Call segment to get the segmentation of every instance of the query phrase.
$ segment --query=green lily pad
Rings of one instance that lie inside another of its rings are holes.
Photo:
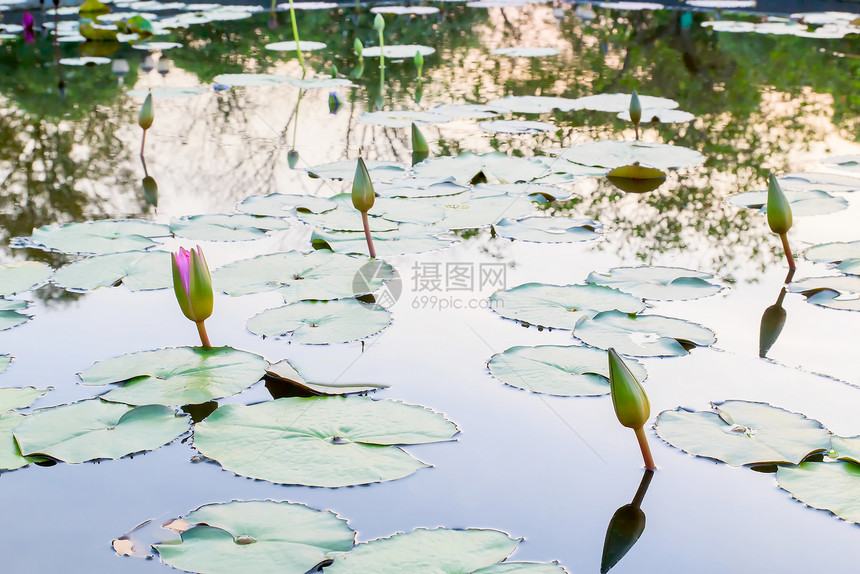
[[[552,563],[511,562],[507,561],[474,571],[470,574],[567,574],[566,570],[558,564]]]
[[[373,13],[399,15],[424,15],[435,14],[439,12],[439,8],[431,6],[376,6],[369,10]]]
[[[492,225],[506,218],[511,219],[517,219],[529,215],[534,212],[534,208],[529,198],[518,194],[507,194],[497,195],[485,190],[474,190],[469,194],[448,198],[441,204],[445,213],[444,217],[433,226],[441,230],[472,229]]]
[[[22,324],[33,318],[31,316],[23,314],[21,311],[28,308],[28,301],[19,301],[7,300],[0,298],[0,331],[12,328]]]
[[[615,311],[605,311],[590,318],[586,317],[575,326],[574,335],[586,344],[605,349],[613,346],[619,353],[626,355],[649,357],[656,356],[682,356],[688,353],[685,346],[709,346],[716,341],[713,332],[703,326],[678,319],[656,315],[630,315]]]
[[[810,507],[828,511],[849,522],[860,523],[860,465],[849,462],[840,461],[831,463],[805,462],[795,467],[779,466],[776,476],[779,486],[790,493],[795,498]]]
[[[138,251],[127,252],[93,256],[65,265],[56,272],[54,282],[66,289],[76,291],[88,291],[103,287],[109,287],[122,283],[133,291],[162,289],[172,287],[171,253],[159,251],[144,252]]]
[[[548,148],[544,150],[547,154],[559,156],[572,162],[588,166],[602,167],[611,169],[638,163],[644,166],[656,168],[661,170],[685,168],[696,166],[704,162],[705,158],[702,154],[692,149],[664,144],[632,141],[597,141],[561,149],[555,148]]]
[[[233,87],[252,87],[277,85],[286,82],[289,78],[288,76],[267,74],[263,73],[241,73],[239,74],[220,74],[213,79],[213,83],[221,84]]]
[[[492,152],[480,155],[465,152],[453,157],[441,157],[428,159],[412,167],[416,177],[429,178],[439,178],[452,177],[456,183],[467,184],[474,180],[481,173],[487,181],[499,181],[503,183],[513,183],[521,181],[530,181],[548,174],[550,170],[539,161],[529,158],[512,157],[500,152]]]
[[[804,253],[805,258],[815,262],[837,264],[836,269],[844,273],[855,275],[860,275],[860,241],[852,242],[836,242],[816,245],[807,249]]]
[[[856,155],[833,155],[826,157],[821,162],[832,169],[860,175],[860,155],[854,154]]]
[[[420,225],[401,225],[398,230],[387,232],[371,232],[377,256],[384,258],[398,255],[422,253],[446,248],[458,240],[454,237],[441,238],[435,231]],[[324,249],[340,253],[364,255],[368,249],[364,232],[342,232],[338,231],[326,232],[315,230],[311,237],[311,244],[316,249]]]
[[[507,48],[500,48],[492,50],[491,54],[498,55],[502,55],[512,57],[523,57],[530,58],[554,56],[559,54],[559,49],[548,47],[509,47]]]
[[[302,89],[330,89],[338,87],[348,87],[354,85],[348,78],[336,78],[324,76],[310,78],[300,78],[290,77],[285,80],[285,82],[295,87]]]
[[[161,543],[154,546],[163,562],[180,570],[210,574],[243,572],[292,574],[310,571],[323,561],[330,552],[351,550],[355,535],[346,522],[331,511],[318,511],[299,503],[268,501],[234,501],[229,503],[204,505],[183,518],[191,527],[181,533],[181,541]]]
[[[308,382],[287,360],[283,360],[269,366],[266,373],[268,377],[281,381],[285,381],[317,395],[342,395],[358,393],[364,393],[377,390],[388,387],[388,385],[378,384],[344,383],[332,383]]]
[[[13,263],[4,265],[0,265],[0,297],[5,297],[33,289],[47,281],[53,273],[52,268],[44,263],[33,261],[20,261]]]
[[[346,160],[318,165],[307,169],[308,174],[312,177],[349,181],[353,180],[358,160]],[[403,176],[408,168],[405,164],[394,162],[387,162],[370,160],[365,162],[367,168],[373,182],[389,181]]]
[[[88,370],[79,374],[84,385],[106,385],[116,383],[125,383],[103,395],[104,399],[135,405],[149,404],[172,405],[197,404],[237,394],[260,380],[265,374],[268,362],[258,355],[226,347],[208,349],[192,347],[176,347],[128,354],[96,363]]]
[[[132,48],[140,50],[151,51],[165,51],[182,47],[182,44],[175,42],[145,42],[147,43],[133,44]]]
[[[845,199],[832,196],[826,192],[818,190],[807,190],[797,191],[785,190],[784,194],[790,205],[792,214],[796,216],[805,216],[829,214],[847,208],[848,204]],[[730,204],[742,207],[759,209],[764,214],[767,210],[767,191],[750,191],[731,195],[726,199]]]
[[[455,183],[453,178],[404,178],[373,185],[378,196],[385,197],[419,198],[442,197],[456,195],[468,190],[468,186]]]
[[[203,241],[237,241],[258,239],[265,236],[267,231],[289,229],[289,224],[275,217],[259,217],[251,215],[218,215],[201,215],[184,217],[171,221],[170,230],[177,236],[189,239]]]
[[[111,64],[111,59],[103,57],[70,57],[66,58],[62,58],[58,61],[60,65],[71,66],[94,66],[107,64]]]
[[[33,459],[23,456],[12,432],[17,427],[28,417],[14,412],[7,412],[4,414],[0,414],[0,470],[13,470],[24,467],[33,462]]]
[[[620,93],[612,94],[598,94],[579,98],[575,100],[577,106],[576,109],[607,112],[621,112],[628,111],[630,106],[632,94]],[[650,109],[662,109],[669,110],[677,108],[679,104],[675,101],[667,98],[649,96],[645,95],[638,95],[643,112],[642,120],[645,120],[645,110]]]
[[[424,407],[387,400],[377,401],[364,397],[314,397],[310,398],[283,398],[250,406],[230,404],[220,407],[202,422],[195,425],[194,445],[202,454],[220,463],[222,467],[237,474],[281,484],[338,487],[393,480],[407,476],[426,465],[394,445],[424,444],[451,440],[457,432],[456,426],[442,415]]]
[[[833,277],[813,277],[790,283],[786,290],[793,293],[801,293],[807,297],[807,302],[824,307],[841,310],[860,311],[860,277],[853,275],[844,275]]]
[[[685,123],[695,119],[695,115],[685,111],[673,109],[642,109],[641,123],[662,123],[666,124],[673,123]],[[629,110],[625,110],[618,113],[617,117],[622,120],[631,121]]]
[[[527,135],[555,131],[559,130],[556,125],[547,122],[519,120],[491,120],[489,121],[478,122],[478,126],[484,131],[492,133]]]
[[[433,530],[417,529],[410,533],[399,533],[392,536],[360,544],[347,554],[336,556],[332,565],[326,568],[326,574],[390,574],[417,573],[450,574],[469,573],[502,561],[516,549],[518,542],[501,531],[485,529],[452,530],[439,528]]]
[[[376,199],[372,210],[375,215],[396,223],[424,225],[430,225],[439,221],[445,216],[445,211],[440,202],[446,202],[448,198],[392,198],[386,197]],[[348,194],[344,194],[344,199],[350,203],[348,209],[355,211],[351,204],[351,198]]]
[[[800,173],[793,173],[785,174],[777,179],[784,190],[817,190],[827,192],[851,192],[860,191],[860,178],[847,176],[839,174],[804,172]]]
[[[559,396],[593,396],[604,395],[610,393],[608,360],[606,351],[589,347],[544,345],[536,347],[516,346],[493,356],[488,365],[491,374],[506,384],[518,388],[534,392]],[[627,358],[626,363],[638,380],[643,381],[647,375],[645,368],[636,360]]]
[[[237,210],[251,215],[281,217],[295,215],[296,210],[307,211],[313,213],[322,213],[334,209],[338,204],[330,199],[306,195],[281,194],[277,193],[264,196],[255,195],[248,197],[237,205]]]
[[[251,318],[247,324],[248,331],[263,336],[284,336],[291,333],[291,341],[295,343],[318,344],[343,343],[372,336],[387,327],[390,322],[390,312],[377,305],[367,305],[354,299],[342,299],[330,301],[301,301],[265,311]]]
[[[811,454],[827,451],[830,446],[830,433],[819,422],[806,417],[765,403],[734,400],[718,403],[712,403],[713,411],[691,411],[680,409],[663,411],[657,418],[655,428],[658,436],[671,445],[693,455],[720,460],[732,466],[757,465],[785,463],[797,464]]]
[[[425,111],[395,110],[390,111],[385,111],[367,112],[358,117],[358,121],[365,124],[396,128],[409,128],[413,123],[423,125],[437,123],[446,123],[451,121],[451,117],[443,115]]]
[[[264,46],[265,50],[295,52],[297,49],[303,51],[314,51],[324,49],[326,48],[326,44],[322,42],[310,41],[301,41],[297,42],[293,41],[281,41],[283,42],[269,43]]]
[[[97,459],[115,459],[138,452],[156,449],[172,441],[189,429],[189,417],[177,415],[172,409],[159,405],[149,405],[136,407],[94,399],[43,409],[27,417],[13,432],[24,456],[41,455],[75,464]]]
[[[4,413],[9,410],[27,408],[37,399],[46,394],[52,388],[38,389],[34,387],[24,387],[22,388],[0,388],[0,414]]]
[[[722,287],[711,282],[715,277],[708,273],[680,268],[655,266],[642,266],[640,267],[619,267],[611,269],[605,275],[593,272],[587,278],[588,283],[610,286],[644,299],[659,300],[689,300],[709,296],[721,291]]]
[[[578,109],[576,100],[567,98],[547,96],[507,96],[507,97],[490,101],[486,105],[492,108],[503,110],[507,112],[540,114],[550,112],[556,109],[564,112]]]
[[[141,250],[145,250],[156,244],[150,238],[171,235],[168,226],[140,220],[103,220],[91,222],[44,226],[34,230],[29,242],[29,246],[51,251],[57,251],[66,253],[101,254]]]
[[[382,52],[378,46],[368,47],[364,48],[362,52],[362,57],[379,57],[381,52],[386,58],[395,59],[412,59],[419,52],[425,57],[435,53],[435,49],[429,46],[419,45],[385,45]]]
[[[644,303],[638,298],[609,287],[593,285],[574,285],[560,286],[537,283],[528,283],[507,290],[494,293],[490,298],[490,307],[502,316],[522,323],[552,328],[573,330],[579,320],[585,317],[593,317],[602,311],[613,310],[624,311],[620,314],[637,313],[645,309]]]
[[[569,199],[571,195],[569,191],[557,186],[541,183],[527,182],[529,183],[522,182],[518,183],[512,183],[480,184],[474,187],[474,191],[477,193],[492,195],[527,195],[533,202],[544,203],[550,201],[555,201]]]
[[[835,458],[860,464],[860,436],[846,437],[833,436],[831,439],[831,446],[833,451],[835,451]]]
[[[373,292],[394,276],[393,268],[385,262],[371,281],[361,287],[355,284],[355,277],[370,260],[365,257],[358,257],[321,251],[316,251],[308,254],[292,251],[264,255],[223,266],[212,272],[213,282],[221,291],[233,296],[237,296],[279,289],[286,302],[305,300],[327,300],[364,295]]]
[[[319,214],[301,212],[296,215],[303,222],[316,228],[339,231],[363,231],[363,221],[360,212],[351,205],[340,204],[336,209]],[[372,211],[368,213],[368,224],[372,232],[397,230],[398,226],[396,222],[380,217],[375,205]]]
[[[444,115],[457,119],[487,119],[498,116],[503,111],[491,106],[474,104],[444,104],[433,107],[429,111],[433,113]]]
[[[568,243],[592,240],[600,238],[600,224],[590,219],[582,218],[556,217],[544,217],[536,216],[515,220],[503,219],[494,225],[494,229],[499,236],[517,240],[547,243]]]

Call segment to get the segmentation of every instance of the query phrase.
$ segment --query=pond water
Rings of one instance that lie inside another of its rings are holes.
[[[700,324],[714,331],[717,342],[680,357],[641,357],[652,414],[646,428],[658,468],[640,507],[647,517],[645,531],[612,572],[856,572],[858,526],[800,503],[778,486],[774,475],[691,456],[659,439],[652,426],[659,413],[679,407],[700,411],[727,399],[764,402],[814,418],[840,437],[858,436],[860,313],[812,305],[799,293],[781,294],[788,270],[781,246],[762,213],[730,203],[731,194],[767,189],[767,174],[825,173],[844,178],[829,188],[840,209],[806,217],[798,210],[788,237],[796,254],[815,244],[860,240],[856,163],[833,167],[828,157],[860,154],[860,25],[847,16],[796,16],[697,9],[629,10],[578,4],[421,2],[440,11],[417,15],[385,13],[384,44],[432,47],[419,74],[412,56],[381,59],[353,52],[356,38],[368,49],[380,45],[369,5],[295,10],[300,38],[326,47],[302,53],[268,50],[265,45],[294,40],[289,11],[254,5],[163,10],[156,2],[114,5],[114,13],[145,12],[154,24],[189,14],[183,26],[151,39],[180,46],[146,51],[125,43],[59,42],[40,32],[30,44],[16,30],[0,43],[0,209],[3,264],[30,259],[58,268],[82,256],[35,248],[24,239],[41,226],[104,219],[144,219],[166,224],[189,215],[234,213],[240,200],[275,193],[330,197],[350,191],[351,166],[346,181],[308,176],[318,165],[355,158],[411,165],[410,122],[371,124],[367,112],[425,111],[444,104],[485,104],[507,96],[548,96],[572,99],[598,94],[629,93],[672,99],[695,119],[678,123],[644,123],[640,139],[700,151],[705,162],[674,171],[654,192],[627,194],[601,175],[606,169],[577,165],[578,175],[553,175],[559,200],[525,205],[537,214],[591,219],[603,226],[597,239],[567,244],[509,240],[500,224],[454,230],[449,246],[381,257],[397,271],[401,287],[388,328],[369,338],[324,346],[249,333],[247,319],[285,302],[277,290],[234,296],[218,292],[207,328],[212,342],[261,355],[273,364],[285,358],[310,381],[388,385],[371,396],[430,407],[458,425],[456,441],[406,447],[431,466],[400,480],[343,488],[288,486],[244,478],[199,455],[189,434],[157,450],[113,460],[28,467],[0,474],[1,547],[4,572],[167,572],[148,544],[178,538],[159,526],[204,504],[237,500],[286,500],[333,511],[347,520],[361,542],[419,528],[494,528],[523,539],[510,560],[559,563],[569,573],[599,572],[607,527],[615,511],[633,499],[644,473],[634,434],[617,423],[609,396],[559,397],[506,386],[490,374],[486,361],[512,346],[576,345],[570,330],[529,327],[501,316],[488,297],[527,282],[569,286],[619,266],[672,266],[712,273],[724,290],[697,300],[648,301],[648,312]],[[171,289],[133,291],[124,285],[73,293],[51,282],[10,298],[30,302],[31,321],[0,332],[0,352],[14,357],[0,387],[54,387],[21,413],[86,399],[110,389],[81,385],[79,376],[96,362],[139,351],[198,344],[194,326],[181,315]],[[490,133],[469,116],[419,124],[434,157],[498,152],[512,158],[551,157],[543,151],[603,140],[634,140],[634,126],[610,112],[577,109],[529,113],[502,110],[494,119],[550,122],[549,131],[526,134]],[[211,269],[254,256],[292,250],[310,252],[313,229],[290,211],[279,228],[248,242],[158,237],[155,251],[202,245]],[[341,85],[303,90],[288,82],[258,85],[262,73],[301,79],[303,62],[310,78],[338,73]],[[762,314],[780,298],[786,323],[765,353],[760,353]],[[218,404],[260,404],[280,396],[278,386],[260,381]],[[155,115],[141,163],[137,115],[148,89],[153,93]],[[78,14],[61,6],[59,17],[36,10],[36,18],[72,37]],[[841,274],[830,265],[799,257],[793,280]],[[129,535],[139,552],[155,558],[117,557],[110,543],[149,519],[151,524]],[[522,167],[505,160],[483,169],[488,182],[519,180]],[[415,200],[405,219],[433,229],[432,210],[447,204]],[[448,166],[433,170],[437,181],[449,174],[469,185],[472,173]],[[106,57],[114,64],[57,65],[59,58]],[[496,54],[502,48],[547,48],[539,58]],[[20,22],[23,12],[4,4],[2,26]],[[146,175],[157,181],[157,197],[141,183]],[[660,156],[670,166],[679,152],[665,149]],[[343,103],[332,114],[330,91]],[[384,172],[371,170],[379,191]],[[845,499],[860,500],[858,485]]]

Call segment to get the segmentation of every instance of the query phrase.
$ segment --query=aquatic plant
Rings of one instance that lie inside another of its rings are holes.
[[[301,52],[300,41],[297,24],[293,0],[289,0],[289,8],[291,24],[295,43],[296,43],[296,51],[300,65],[302,69],[302,79],[306,76],[307,71],[303,56]]]
[[[375,251],[371,235],[367,212],[374,206],[375,194],[372,181],[364,161],[359,156],[357,163],[352,190],[352,201],[355,208],[361,212],[364,230],[370,256],[372,258],[376,257]]]
[[[424,62],[424,58],[420,50],[417,50],[413,59],[417,72],[419,80],[422,78]]]
[[[792,225],[792,214],[790,205],[775,176],[771,172],[768,179],[767,214],[768,224],[772,231],[780,236],[785,254],[788,261],[789,269],[794,270],[796,267],[787,237],[787,233]]]
[[[184,315],[196,324],[201,341],[204,347],[211,347],[204,321],[211,315],[213,307],[213,291],[210,273],[200,246],[189,251],[183,248],[173,254],[172,261],[173,284],[177,300]]]
[[[412,165],[414,165],[429,157],[429,146],[425,138],[417,126],[414,122],[411,125],[412,160]]]
[[[147,130],[152,126],[154,119],[154,111],[152,98],[152,94],[148,93],[140,111],[138,121],[139,125],[143,130],[143,134],[141,146],[140,156],[143,157],[145,149],[145,141]]]
[[[634,125],[635,131],[635,137],[638,142],[639,139],[639,124],[641,120],[642,112],[641,104],[636,90],[632,91],[629,109],[630,118]]]
[[[383,32],[385,27],[384,19],[381,14],[377,14],[375,17],[373,26],[375,30],[377,30],[379,38],[380,60],[380,69],[385,69],[384,43],[384,36]]]
[[[644,390],[639,382],[615,350],[611,346],[608,350],[610,381],[610,392],[617,418],[623,426],[633,429],[636,434],[646,468],[651,470],[656,469],[644,429],[644,425],[650,417],[650,404]]]

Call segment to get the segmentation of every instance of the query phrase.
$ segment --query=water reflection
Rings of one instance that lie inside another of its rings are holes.
[[[786,322],[787,314],[782,305],[786,294],[786,287],[791,281],[795,273],[795,269],[790,269],[784,281],[784,284],[775,303],[764,310],[760,324],[759,347],[759,357],[766,358],[766,356],[781,333]]]
[[[604,543],[600,572],[606,574],[625,556],[638,540],[644,531],[646,523],[646,516],[640,507],[654,474],[654,470],[646,470],[644,473],[636,493],[631,503],[621,506],[613,515],[608,526]]]

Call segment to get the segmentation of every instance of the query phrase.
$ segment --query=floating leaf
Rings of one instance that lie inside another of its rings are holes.
[[[822,173],[803,172],[801,173],[790,173],[777,178],[782,187],[787,190],[815,190],[827,192],[849,192],[860,191],[860,178],[846,176],[838,174]]]
[[[48,392],[52,388],[39,389],[32,387],[14,388],[0,388],[0,415],[12,409],[20,409],[28,407],[36,400]]]
[[[378,196],[385,197],[422,198],[437,197],[442,197],[456,195],[468,190],[468,187],[454,182],[453,178],[404,178],[373,185]]]
[[[199,215],[180,218],[172,221],[170,225],[171,232],[180,237],[201,241],[237,241],[258,239],[265,236],[267,231],[288,229],[289,225],[281,219],[270,217],[258,217],[251,215]]]
[[[0,265],[0,297],[5,297],[33,289],[47,281],[51,276],[53,272],[50,266],[40,262],[32,261],[20,261],[13,263]]]
[[[560,187],[541,183],[527,182],[515,183],[481,184],[474,187],[474,192],[484,194],[485,192],[488,196],[499,195],[527,195],[532,201],[540,203],[568,199],[570,198],[570,192]]]
[[[840,461],[831,463],[805,462],[795,467],[779,466],[776,476],[779,486],[790,493],[795,498],[810,507],[828,511],[847,521],[860,523],[860,465],[849,462]]]
[[[135,49],[149,51],[165,51],[182,47],[182,44],[175,42],[145,42],[147,43],[134,44],[131,46]]]
[[[364,295],[373,292],[394,276],[393,268],[385,262],[377,271],[372,281],[361,286],[355,284],[356,275],[371,261],[367,258],[336,254],[325,251],[316,251],[308,254],[293,251],[264,255],[230,264],[212,271],[213,282],[219,290],[233,296],[237,296],[279,289],[287,302],[306,300],[327,300]]]
[[[586,317],[593,317],[602,311],[615,310],[623,311],[623,317],[628,313],[637,313],[645,309],[644,303],[639,299],[613,288],[594,285],[574,285],[560,286],[535,283],[528,283],[507,290],[494,293],[490,298],[490,307],[502,316],[528,324],[552,328],[573,329],[579,319]],[[627,354],[624,350],[619,352]]]
[[[806,417],[765,403],[733,400],[712,404],[714,411],[691,411],[680,409],[662,412],[657,418],[655,427],[657,435],[669,444],[690,454],[720,460],[733,466],[758,465],[782,463],[797,464],[811,454],[828,450],[830,445],[830,434],[819,422]]]
[[[149,89],[131,90],[127,92],[128,96],[144,98],[151,93],[154,99],[158,100],[163,99],[179,99],[199,95],[208,92],[208,88],[201,86],[170,87],[164,86],[162,87],[156,87]]]
[[[605,275],[593,272],[587,278],[588,283],[610,286],[644,299],[661,300],[689,300],[712,295],[720,291],[723,287],[711,282],[715,277],[708,273],[679,268],[655,266],[642,266],[640,267],[619,267],[611,269]]]
[[[384,57],[392,59],[411,59],[419,52],[423,56],[427,56],[435,53],[435,49],[431,47],[422,45],[385,45],[383,50],[382,50]],[[364,48],[362,52],[362,57],[379,57],[381,49],[377,46]]]
[[[413,123],[422,125],[436,123],[445,123],[452,120],[449,116],[438,114],[431,112],[403,110],[394,110],[390,111],[385,111],[367,112],[358,117],[358,121],[366,124],[397,128],[405,128],[410,127]]]
[[[793,293],[803,293],[807,298],[807,302],[832,309],[860,311],[860,277],[853,275],[844,275],[833,277],[813,277],[790,283],[786,290]]]
[[[313,177],[348,181],[352,181],[356,170],[357,160],[346,160],[313,166],[306,171]],[[374,183],[385,181],[389,181],[403,176],[408,168],[405,164],[393,162],[371,161],[366,161],[365,164]]]
[[[282,484],[337,487],[393,480],[407,476],[426,465],[394,445],[434,443],[451,440],[457,431],[456,426],[442,415],[424,407],[387,400],[375,401],[365,397],[315,397],[311,398],[283,398],[250,406],[230,404],[222,406],[195,427],[194,445],[202,454],[217,461],[226,469],[241,475]]]
[[[598,94],[575,99],[576,105],[576,109],[607,112],[624,112],[629,110],[632,94],[620,93],[612,94]],[[666,98],[641,95],[638,95],[642,109],[664,109],[669,110],[677,108],[679,104],[676,101]],[[643,111],[643,120],[646,117]]]
[[[860,155],[833,155],[823,158],[822,163],[833,169],[844,171],[849,173],[860,174]]]
[[[243,74],[222,74],[214,77],[213,82],[233,87],[246,87],[269,86],[276,85],[288,81],[289,76],[258,73],[245,73]]]
[[[712,331],[700,325],[673,318],[656,315],[630,315],[615,311],[605,311],[591,318],[585,318],[574,327],[574,335],[587,344],[600,348],[614,347],[621,354],[636,356],[682,356],[688,353],[686,346],[709,346],[715,342],[715,337]]]
[[[314,51],[326,48],[326,44],[322,42],[310,41],[301,41],[297,42],[293,41],[281,41],[283,42],[269,43],[264,46],[265,50],[295,52],[297,49],[301,51]]]
[[[254,195],[248,197],[237,205],[237,210],[251,215],[281,217],[289,215],[295,215],[296,209],[313,213],[322,213],[335,208],[338,204],[330,199],[307,195],[281,194],[277,193],[264,196]]]
[[[516,113],[532,113],[536,114],[547,113],[557,109],[564,112],[578,109],[577,100],[566,98],[546,96],[507,96],[507,97],[490,101],[486,105],[493,108]]]
[[[0,299],[0,331],[12,328],[22,324],[32,318],[19,312],[29,307],[27,301],[17,301]]]
[[[843,437],[833,436],[831,439],[832,450],[836,453],[835,458],[860,464],[860,436],[848,437]]]
[[[341,395],[357,393],[364,393],[381,389],[387,387],[387,385],[378,384],[342,383],[321,383],[317,382],[313,383],[309,382],[286,360],[282,360],[277,363],[270,365],[267,371],[267,376],[282,381],[288,382],[305,390],[318,395]]]
[[[511,219],[517,219],[533,213],[534,209],[530,200],[522,195],[495,195],[486,191],[475,190],[470,194],[453,197],[441,204],[445,212],[444,217],[433,226],[439,229],[455,230],[460,229],[472,229],[494,224],[506,218]]]
[[[430,6],[376,6],[370,9],[371,13],[401,15],[427,15],[439,13],[439,8]]]
[[[503,219],[494,225],[494,229],[499,236],[511,239],[547,243],[568,243],[592,240],[600,237],[600,224],[590,219],[562,217],[540,217],[536,216],[515,220]]]
[[[7,369],[13,358],[12,356],[8,355],[0,355],[0,373],[4,372]]]
[[[430,112],[437,114],[445,115],[455,119],[487,119],[498,116],[503,111],[491,106],[474,104],[443,104],[430,109]]]
[[[121,282],[133,291],[161,289],[172,286],[172,275],[170,269],[170,253],[159,251],[146,252],[131,251],[127,252],[93,256],[71,263],[59,269],[56,273],[54,280],[58,285],[71,290],[84,291],[113,286]]]
[[[453,157],[441,157],[428,159],[414,166],[413,171],[417,177],[428,178],[442,178],[451,177],[458,183],[467,184],[474,181],[481,173],[486,181],[499,181],[504,183],[527,182],[549,174],[550,170],[539,161],[529,158],[522,158],[512,157],[500,152],[492,152],[480,155],[465,152]]]
[[[388,232],[375,232],[371,233],[378,257],[389,257],[397,255],[422,253],[446,248],[456,242],[455,237],[441,238],[432,230],[419,225],[402,225],[396,230]],[[364,232],[324,232],[315,230],[311,237],[311,243],[314,248],[330,250],[338,253],[357,254],[362,255],[368,251]]]
[[[579,346],[562,346],[546,345],[535,347],[519,346],[510,348],[502,353],[494,355],[488,364],[491,374],[506,384],[515,387],[534,392],[560,396],[594,396],[608,394],[610,390],[607,352],[595,348]],[[648,375],[643,366],[635,359],[627,359],[626,364],[640,382]]]
[[[547,122],[518,120],[492,120],[488,121],[479,122],[478,125],[482,130],[492,133],[527,135],[559,130],[555,125]]]
[[[524,57],[529,58],[555,56],[559,54],[559,50],[551,47],[509,47],[507,48],[500,48],[492,50],[491,54],[498,55],[502,55],[512,57]]]
[[[265,311],[250,319],[247,324],[248,330],[255,334],[265,336],[284,336],[291,333],[291,341],[295,343],[320,344],[341,343],[369,337],[383,330],[390,322],[390,313],[385,309],[377,305],[366,305],[354,299],[343,299],[331,301],[301,301]]]
[[[855,275],[860,275],[860,241],[852,242],[837,242],[821,244],[808,248],[804,253],[804,257],[815,262],[821,262],[837,264],[836,269],[844,273]]]
[[[102,65],[111,63],[111,59],[103,57],[80,57],[76,58],[62,58],[58,61],[60,65],[71,66],[91,66]]]
[[[684,111],[672,109],[642,109],[641,123],[649,123],[653,122],[666,124],[671,123],[683,123],[691,121],[695,119],[695,115],[691,113]],[[617,114],[617,118],[627,121],[631,121],[629,110],[624,110]]]
[[[345,552],[353,547],[355,535],[346,522],[331,511],[319,511],[300,504],[267,500],[263,501],[235,501],[224,504],[207,504],[190,513],[185,519],[192,527],[181,533],[181,541],[163,543],[154,545],[163,562],[175,568],[192,572],[221,573],[249,572],[262,573],[302,573],[312,570],[325,559],[328,553],[338,551]]]
[[[351,552],[335,557],[334,563],[326,568],[326,574],[364,574],[372,572],[376,574],[431,573],[447,574],[470,573],[503,560],[516,549],[518,542],[501,531],[482,529],[451,530],[439,528],[434,530],[417,529],[410,533],[399,533],[387,538],[377,539],[357,545]]]
[[[551,563],[511,562],[507,561],[473,571],[472,574],[567,574],[566,570],[557,564]]]
[[[24,467],[34,461],[22,455],[19,447],[12,433],[12,431],[28,418],[27,416],[13,412],[8,412],[4,414],[0,413],[0,470],[12,470]]]
[[[784,195],[788,201],[793,215],[800,216],[805,216],[829,214],[847,208],[848,204],[845,199],[831,196],[828,192],[816,190],[805,190],[801,191],[783,191]],[[734,194],[726,198],[729,203],[736,206],[760,209],[762,213],[767,213],[767,191],[753,191]]]
[[[598,166],[611,169],[638,163],[643,166],[652,167],[662,170],[692,167],[704,162],[705,158],[702,154],[694,150],[678,146],[673,146],[665,144],[630,141],[600,141],[582,144],[566,148],[550,148],[543,150],[550,155],[557,155],[572,162],[590,166]]]
[[[189,420],[187,416],[177,416],[172,409],[159,405],[147,405],[134,408],[127,405],[93,399],[71,404],[42,409],[27,417],[13,432],[23,455],[42,455],[72,463],[80,463],[97,459],[115,459],[138,452],[156,449],[170,442],[189,429]]]
[[[353,86],[353,82],[346,78],[321,77],[311,78],[298,78],[290,77],[285,80],[285,82],[295,87],[303,89],[329,89],[339,87],[346,87]]]
[[[170,235],[169,228],[165,225],[139,220],[103,220],[91,222],[44,226],[34,230],[28,246],[67,253],[101,254],[140,250],[145,250],[156,244],[150,238]]]
[[[176,347],[128,354],[96,363],[88,370],[79,374],[84,385],[125,384],[103,395],[105,399],[134,405],[147,404],[174,405],[197,404],[237,394],[261,379],[265,373],[268,363],[261,356],[227,347],[206,349],[193,347]]]

